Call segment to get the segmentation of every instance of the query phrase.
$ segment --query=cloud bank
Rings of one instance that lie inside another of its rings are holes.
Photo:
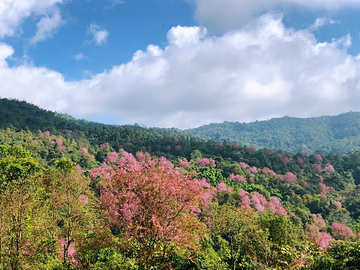
[[[335,10],[348,7],[356,8],[360,8],[360,0],[311,0],[313,1],[305,0],[226,0],[186,0],[194,3],[196,7],[195,16],[198,22],[216,31],[225,31],[238,29],[249,21],[252,17],[275,9],[294,8],[305,8],[313,10],[326,9],[331,10]]]
[[[188,128],[212,122],[233,121],[250,121],[286,115],[302,117],[337,114],[347,111],[360,109],[360,56],[349,56],[346,51],[351,44],[351,37],[347,36],[329,43],[319,43],[309,30],[300,30],[286,29],[283,24],[281,14],[269,13],[238,30],[229,32],[219,37],[210,36],[204,27],[174,27],[167,33],[168,45],[163,49],[150,44],[145,51],[137,50],[131,61],[114,67],[110,70],[81,81],[66,81],[60,73],[47,69],[25,64],[15,67],[9,67],[4,59],[12,55],[13,49],[5,44],[0,44],[0,95],[29,101],[44,108],[68,113],[77,117],[89,117],[104,115],[111,115],[118,118],[120,124],[141,122],[149,126],[158,126]]]

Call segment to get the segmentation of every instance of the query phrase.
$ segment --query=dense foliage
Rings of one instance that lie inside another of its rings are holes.
[[[56,115],[37,120],[50,129],[24,127],[21,121],[0,131],[0,269],[354,269],[360,267],[360,152],[356,151],[343,154],[317,152],[312,154],[305,151],[294,154],[266,149],[257,149],[232,143],[219,143],[180,136],[145,131],[138,127],[111,127],[99,125],[90,126],[73,123],[72,129],[63,129],[55,124]]]

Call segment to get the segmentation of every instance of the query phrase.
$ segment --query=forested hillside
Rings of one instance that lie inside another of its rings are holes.
[[[334,152],[337,153],[343,153],[349,151],[360,150],[360,112],[350,112],[335,116],[327,116],[312,118],[297,118],[289,117],[277,118],[266,121],[258,121],[251,123],[227,122],[202,126],[198,128],[186,130],[188,134],[202,138],[214,140],[220,142],[226,141],[229,142],[235,142],[241,145],[246,145],[258,148],[267,148],[275,150],[281,149],[287,152],[293,152],[308,151],[312,153],[319,149],[326,153]]]
[[[302,151],[298,153],[288,153],[239,145],[235,143],[224,143],[145,131],[139,126],[114,127],[68,119],[51,112],[37,111],[32,105],[26,104],[31,110],[27,115],[21,101],[14,116],[7,110],[15,125],[6,124],[0,131],[0,269],[226,269],[355,269],[360,267],[360,152],[356,151],[340,154]],[[2,128],[7,120],[2,119]]]

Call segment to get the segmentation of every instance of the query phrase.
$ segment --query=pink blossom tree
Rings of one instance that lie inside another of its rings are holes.
[[[249,165],[243,162],[238,163],[240,164],[240,165],[243,169],[247,169],[249,166]]]
[[[355,238],[355,234],[353,232],[348,226],[341,224],[337,223],[333,223],[332,226],[332,230],[335,235],[339,238],[343,240],[347,240]]]
[[[297,160],[300,165],[302,165],[304,162],[302,158],[300,157],[298,157]]]
[[[320,174],[323,170],[322,169],[321,164],[314,164],[314,166],[315,172]]]
[[[101,206],[105,212],[104,221],[112,228],[122,228],[124,236],[128,239],[125,243],[135,243],[136,251],[139,257],[138,263],[148,269],[156,265],[161,267],[166,258],[173,252],[178,253],[186,257],[191,255],[191,251],[198,250],[200,239],[206,236],[206,227],[198,220],[196,213],[201,205],[201,198],[207,197],[208,189],[203,186],[202,182],[182,174],[179,169],[172,169],[156,159],[147,159],[143,161],[137,161],[128,154],[120,160],[118,167],[110,177],[103,178],[101,182],[100,197]]]
[[[287,157],[283,157],[282,160],[282,161],[285,165],[289,163],[290,161]]]
[[[210,159],[197,157],[195,160],[195,162],[199,164],[200,167],[204,167],[209,166],[215,168],[216,166],[215,162],[214,160],[210,158]]]
[[[325,166],[324,171],[327,172],[331,173],[335,171],[333,167],[330,163],[327,163]]]
[[[268,168],[263,168],[262,171],[262,173],[271,177],[277,176],[276,175],[276,173]]]
[[[322,162],[322,159],[321,155],[316,154],[315,157],[315,158],[318,162]]]
[[[248,168],[249,172],[253,174],[257,174],[258,172],[256,167],[254,166],[255,167],[250,167]]]
[[[191,166],[187,160],[188,159],[184,158],[182,159],[178,159],[179,165],[181,167],[186,168],[190,168]]]
[[[292,174],[294,173],[288,172],[284,175],[284,181],[285,181],[290,184],[298,184],[298,181],[296,179],[296,175]]]
[[[57,150],[60,152],[64,152],[66,148],[66,146],[62,145],[61,145],[57,147]]]
[[[229,177],[231,180],[234,180],[238,182],[239,183],[247,183],[246,179],[242,176],[240,175],[234,175],[232,172]]]

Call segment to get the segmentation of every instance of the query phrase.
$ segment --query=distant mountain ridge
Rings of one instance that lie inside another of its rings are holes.
[[[28,130],[35,132],[39,130],[44,131],[49,130],[54,133],[57,130],[81,130],[90,134],[95,128],[118,129],[129,128],[143,132],[172,135],[173,136],[195,137],[200,140],[212,140],[218,142],[235,142],[240,145],[277,150],[281,149],[285,152],[296,153],[302,151],[309,151],[311,154],[320,149],[325,153],[333,152],[338,153],[343,153],[349,151],[360,150],[360,112],[353,112],[345,113],[335,116],[326,116],[310,118],[300,118],[288,117],[276,118],[265,121],[258,121],[251,123],[228,122],[211,124],[192,129],[182,130],[175,128],[146,128],[137,124],[121,126],[111,125],[88,121],[83,119],[79,120],[69,115],[41,109],[37,106],[26,102],[12,99],[0,99],[0,128],[4,129],[8,127],[20,130]]]
[[[333,152],[338,153],[357,150],[360,150],[360,112],[349,112],[334,116],[326,116],[310,118],[296,118],[287,116],[264,121],[258,121],[250,123],[229,122],[217,123],[202,126],[197,128],[184,130],[190,135],[221,142],[225,141],[230,142],[235,142],[241,145],[245,145],[258,148],[267,148],[275,150],[282,149],[283,151],[295,153],[302,151],[314,152],[320,148],[325,153]]]

